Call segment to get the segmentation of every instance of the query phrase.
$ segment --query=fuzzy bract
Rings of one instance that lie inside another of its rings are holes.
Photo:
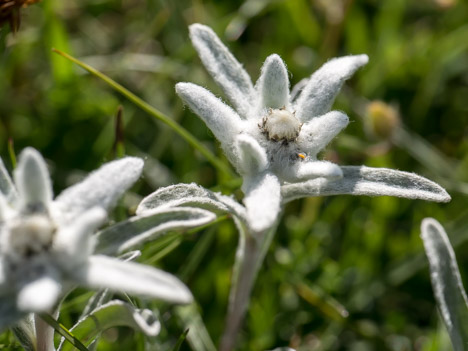
[[[344,82],[369,61],[367,55],[345,56],[329,60],[309,78],[301,81],[290,93],[288,72],[285,64],[279,56],[274,54],[266,58],[255,86],[247,73],[217,36],[209,27],[194,23],[190,28],[190,36],[193,44],[206,68],[223,91],[234,108],[226,104],[206,89],[191,83],[178,83],[175,90],[185,103],[206,123],[220,143],[230,161],[243,178],[244,203],[246,207],[248,224],[253,232],[262,232],[273,226],[281,209],[282,197],[286,193],[280,188],[303,183],[309,191],[314,187],[316,193],[321,191],[316,188],[318,177],[322,188],[325,181],[333,189],[333,182],[338,182],[343,176],[342,168],[331,162],[318,160],[317,155],[350,121],[344,113],[330,109]],[[449,195],[435,183],[436,194],[434,201],[449,201]],[[352,183],[344,181],[337,188],[338,193],[344,184],[349,185],[343,193],[353,193]],[[402,175],[404,184],[410,183],[407,173]],[[373,183],[368,171],[365,184]],[[389,189],[385,189],[376,195],[387,195]],[[417,194],[411,193],[409,197],[418,198]],[[390,191],[390,195],[403,193]],[[406,196],[411,189],[405,193],[397,196]],[[377,184],[380,175],[376,176]]]
[[[0,161],[0,312],[0,328],[6,327],[28,312],[50,312],[67,290],[77,285],[81,285],[94,289],[109,288],[115,291],[119,291],[181,303],[191,302],[192,297],[185,285],[171,275],[156,269],[131,262],[125,262],[105,256],[94,255],[95,239],[92,235],[105,221],[107,216],[106,211],[112,207],[120,196],[139,178],[143,167],[143,160],[133,157],[128,157],[106,164],[78,184],[66,190],[54,200],[51,182],[47,167],[41,155],[35,149],[27,148],[20,155],[18,165],[14,173],[14,183],[9,177],[2,163]]]
[[[425,218],[421,224],[421,237],[423,241],[427,259],[428,259],[432,285],[437,304],[439,308],[440,314],[450,336],[455,351],[461,351],[465,350],[468,343],[468,298],[464,289],[454,250],[450,242],[447,234],[441,224],[433,218]]]

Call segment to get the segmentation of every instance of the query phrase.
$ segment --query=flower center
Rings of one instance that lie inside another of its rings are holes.
[[[56,228],[54,224],[48,216],[42,214],[37,216],[37,214],[15,219],[9,227],[9,244],[10,250],[14,251],[15,253],[24,257],[30,257],[43,251],[47,251],[51,246]]]
[[[268,139],[275,141],[285,141],[287,142],[294,141],[298,136],[302,125],[295,115],[283,108],[284,109],[271,109],[268,111],[268,115],[264,117],[260,126],[261,130],[267,135]]]

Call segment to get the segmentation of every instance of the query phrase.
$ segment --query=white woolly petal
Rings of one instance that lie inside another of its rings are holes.
[[[259,144],[255,139],[250,136],[245,134],[241,134],[236,138],[236,142],[237,148],[239,155],[239,161],[240,171],[242,174],[251,175],[257,174],[263,172],[268,166],[268,161],[267,156],[265,151]]]
[[[45,161],[39,152],[32,148],[25,148],[19,157],[18,165],[14,173],[15,185],[16,183],[22,206],[26,207],[30,206],[30,210],[35,210],[39,206],[43,207],[42,210],[46,210],[53,197],[51,181]]]
[[[134,157],[127,157],[104,164],[97,170],[93,172],[81,182],[65,190],[58,196],[54,202],[54,206],[59,210],[60,216],[58,219],[61,222],[69,222],[84,212],[93,207],[101,207],[107,210],[114,205],[127,189],[131,187],[140,177],[144,164],[142,159]]]
[[[423,220],[421,227],[421,235],[424,245],[430,268],[432,285],[439,309],[451,338],[454,350],[459,351],[466,350],[466,346],[468,341],[468,331],[466,328],[468,324],[468,300],[462,282],[454,251],[449,241],[447,234],[439,222],[432,218],[427,218]]]
[[[179,279],[172,275],[155,268],[131,262],[125,262],[104,256],[91,256],[87,266],[83,267],[82,278],[84,284],[92,288],[99,289],[104,289],[108,288],[114,291],[119,291],[153,298],[157,298],[176,303],[190,303],[193,298],[189,290]]]
[[[141,201],[136,211],[136,215],[143,215],[149,212],[152,212],[157,209],[162,209],[181,206],[189,206],[203,208],[216,213],[228,213],[245,220],[245,208],[232,198],[221,194],[213,192],[194,183],[188,184],[181,183],[159,189],[146,197]]]
[[[207,224],[215,220],[216,216],[211,212],[198,208],[183,207],[185,208],[171,208],[159,209],[146,212],[142,215],[120,222],[115,225],[105,229],[97,235],[98,243],[96,252],[111,254],[119,253],[141,245],[145,242],[156,239],[166,233],[174,231],[185,231],[188,229]]]
[[[36,280],[29,282],[21,288],[18,294],[17,301],[17,306],[19,310],[30,312],[50,312],[50,311],[58,300],[61,290],[61,286],[58,281],[49,276],[44,276]]]
[[[437,184],[427,179],[416,174],[383,168],[373,168],[362,166],[342,166],[343,178],[338,180],[330,181],[323,179],[310,180],[305,182],[284,185],[281,190],[284,203],[303,197],[336,195],[343,194],[375,196],[392,196],[438,202],[448,202],[451,198],[444,189]]]
[[[200,24],[192,24],[189,28],[191,40],[201,59],[204,65],[216,82],[223,90],[226,95],[240,115],[246,118],[251,109],[255,95],[255,90],[249,76],[242,66],[228,50],[211,28]]]
[[[176,86],[176,92],[189,107],[195,113],[203,120],[213,133],[218,140],[224,145],[231,143],[234,137],[241,131],[242,125],[242,121],[237,113],[207,90],[197,85],[190,83],[178,83]]]
[[[261,74],[257,82],[256,86],[258,90],[261,101],[260,108],[266,108],[279,109],[283,107],[288,107],[289,99],[289,81],[287,69],[282,59],[277,54],[273,54],[266,59],[261,70]],[[262,116],[258,116],[259,119]]]
[[[1,192],[0,194],[0,222],[7,220],[9,219],[7,218],[14,216],[14,214],[17,212],[9,206],[5,197]]]
[[[272,227],[278,218],[281,208],[280,204],[281,200],[280,185],[278,178],[274,175],[270,173],[265,173],[255,177],[249,178],[244,178],[243,190],[245,194],[244,202],[247,212],[247,220],[249,225],[254,232],[261,232],[267,230]]]
[[[341,178],[343,175],[341,168],[337,165],[333,163],[326,161],[303,161],[299,160],[290,167],[286,167],[281,170],[281,177],[284,181],[289,182],[294,182],[303,181],[311,179],[321,178],[325,178],[329,180],[333,180]]]
[[[91,236],[99,226],[103,224],[107,217],[107,214],[105,210],[99,207],[94,207],[79,215],[74,221],[58,232],[54,244],[59,251],[64,252],[75,261],[80,257],[84,260],[91,254],[94,248],[94,240],[92,240]]]
[[[297,100],[296,111],[296,115],[302,122],[306,122],[314,117],[319,116],[329,111],[345,80],[349,79],[357,70],[368,62],[368,55],[354,55],[331,59],[312,75],[307,85],[302,92],[301,97]]]
[[[348,125],[349,119],[345,114],[338,111],[332,111],[324,115],[315,118],[303,124],[297,141],[299,148],[308,154],[309,156],[316,157],[317,153],[321,151],[338,133]]]
[[[1,158],[0,159],[0,192],[10,203],[16,200],[17,198],[17,192],[15,187],[7,171]]]

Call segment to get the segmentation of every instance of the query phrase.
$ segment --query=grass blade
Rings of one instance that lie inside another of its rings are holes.
[[[53,327],[55,331],[61,335],[70,343],[77,349],[81,351],[89,351],[87,347],[82,344],[70,331],[48,314],[44,313],[41,313],[40,316],[42,319],[52,327]]]
[[[236,177],[232,171],[225,163],[220,160],[207,148],[202,144],[188,131],[173,120],[149,104],[109,77],[90,66],[66,53],[56,49],[52,49],[52,51],[69,60],[105,82],[112,88],[123,95],[132,102],[144,111],[167,125],[189,143],[193,147],[197,150],[216,168],[220,171],[231,177]]]

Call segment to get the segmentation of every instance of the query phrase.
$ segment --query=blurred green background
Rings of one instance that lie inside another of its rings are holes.
[[[343,165],[367,165],[415,172],[443,184],[452,196],[450,204],[436,204],[392,198],[350,197],[311,198],[289,204],[254,290],[250,310],[239,340],[239,350],[263,350],[286,345],[302,350],[448,350],[452,349],[436,310],[419,232],[420,221],[429,215],[438,219],[446,228],[454,246],[465,283],[468,278],[468,167],[468,1],[457,0],[258,0],[236,1],[204,0],[45,0],[21,11],[21,29],[14,35],[6,24],[1,28],[0,77],[0,154],[9,169],[8,138],[13,140],[16,153],[28,145],[39,149],[50,163],[56,193],[114,156],[115,115],[122,104],[126,153],[146,158],[145,174],[115,215],[118,219],[130,214],[139,199],[159,187],[179,182],[194,182],[242,198],[237,182],[225,178],[176,134],[92,76],[50,51],[52,47],[63,50],[99,69],[184,126],[216,154],[223,157],[213,135],[197,117],[182,105],[174,90],[175,82],[188,81],[200,84],[221,95],[198,58],[188,39],[187,25],[198,21],[213,28],[256,81],[263,61],[270,53],[278,53],[287,63],[292,85],[308,76],[330,57],[367,52],[371,62],[346,84],[333,108],[345,111],[352,121],[322,156]],[[226,220],[201,231],[146,246],[142,260],[181,275],[199,303],[199,312],[216,344],[222,331],[227,303],[231,271],[238,237],[231,221]],[[138,301],[145,306],[161,309],[163,332],[147,349],[170,350],[186,327],[170,306]],[[144,338],[123,328],[106,334],[98,350],[115,350],[115,340],[121,350],[145,350]],[[70,328],[89,294],[79,290],[66,301],[60,321]],[[13,348],[13,337],[7,332],[0,337],[0,342]]]

